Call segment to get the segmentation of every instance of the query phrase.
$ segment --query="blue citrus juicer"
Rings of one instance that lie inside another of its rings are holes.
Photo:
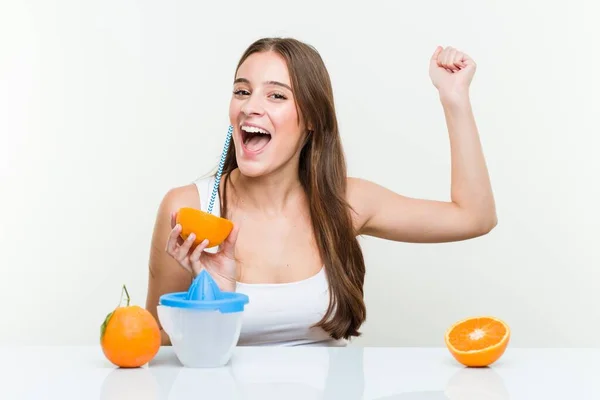
[[[187,292],[178,292],[166,294],[160,297],[157,313],[162,327],[170,338],[176,356],[185,367],[218,367],[227,364],[238,341],[241,329],[243,311],[249,300],[248,296],[241,293],[221,291],[217,284],[204,268],[193,281]]]

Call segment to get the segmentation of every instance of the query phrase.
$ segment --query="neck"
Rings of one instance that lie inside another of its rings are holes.
[[[255,210],[269,216],[280,215],[292,207],[297,207],[298,202],[304,194],[297,172],[286,170],[277,171],[270,175],[258,177],[248,177],[241,174],[239,170],[235,170],[232,174],[232,180],[234,184],[238,207]]]

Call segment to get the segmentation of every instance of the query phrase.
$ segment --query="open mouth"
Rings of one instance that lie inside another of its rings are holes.
[[[262,150],[271,140],[271,134],[267,131],[263,129],[254,126],[242,125],[241,128],[242,141],[244,145],[244,147],[250,151],[255,152]]]

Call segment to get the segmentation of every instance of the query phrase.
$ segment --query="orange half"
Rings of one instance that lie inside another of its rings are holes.
[[[179,209],[176,220],[182,227],[182,231],[180,235],[184,240],[193,232],[196,236],[192,248],[194,248],[198,245],[205,239],[209,240],[208,248],[220,245],[229,235],[233,228],[233,223],[229,220],[217,216],[194,208],[186,207]]]
[[[445,333],[445,343],[448,349],[455,359],[462,364],[469,367],[485,367],[495,362],[504,354],[510,339],[511,331],[507,324],[501,320],[497,318],[489,316],[482,316],[478,317],[471,317],[454,323]]]

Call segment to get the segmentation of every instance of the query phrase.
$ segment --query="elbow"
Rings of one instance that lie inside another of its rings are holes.
[[[496,213],[494,212],[479,218],[478,218],[474,228],[473,236],[478,237],[486,235],[492,231],[496,227],[498,223],[498,219]]]
[[[498,219],[495,210],[483,212],[466,211],[465,209],[464,214],[463,235],[464,239],[471,239],[487,235],[498,225]]]

